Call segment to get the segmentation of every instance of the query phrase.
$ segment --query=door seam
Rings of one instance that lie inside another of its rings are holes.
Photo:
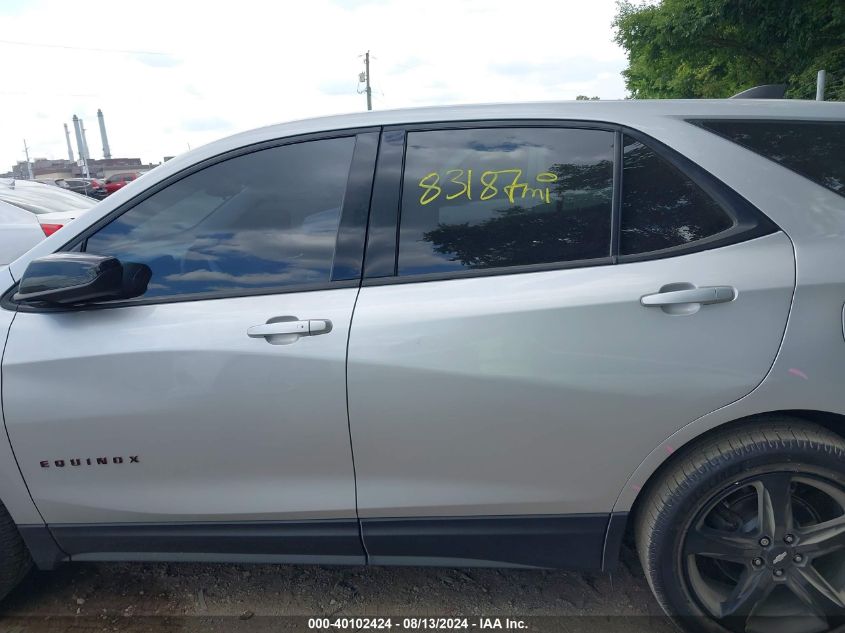
[[[369,565],[370,557],[364,540],[361,519],[359,513],[357,474],[351,428],[351,420],[349,408],[349,386],[348,382],[349,372],[349,350],[352,326],[357,305],[358,300],[362,289],[359,283],[353,305],[352,312],[347,333],[346,348],[344,363],[345,387],[346,410],[347,426],[352,466],[354,495],[356,521],[358,529],[359,540],[363,551],[364,557],[365,565]]]

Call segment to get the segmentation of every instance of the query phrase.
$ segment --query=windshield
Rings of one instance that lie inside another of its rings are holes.
[[[78,213],[88,210],[96,204],[96,200],[55,186],[18,181],[16,180],[12,188],[11,182],[0,181],[0,200],[11,204],[36,214],[40,214],[60,212],[73,212]]]

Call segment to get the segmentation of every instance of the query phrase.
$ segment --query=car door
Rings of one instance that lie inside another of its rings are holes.
[[[656,142],[601,125],[514,124],[386,130],[380,153],[364,279],[351,330],[348,373],[349,409],[364,543],[373,562],[448,559],[462,563],[600,567],[609,512],[628,476],[652,449],[682,426],[745,395],[761,382],[773,361],[783,335],[794,285],[794,259],[790,240],[754,208],[704,172]]]
[[[345,362],[348,329],[358,288],[377,132],[281,143],[229,155],[147,191],[67,246],[151,268],[147,292],[137,299],[63,312],[20,307],[10,332],[3,362],[3,402],[6,427],[35,503],[65,550],[79,557],[144,558],[171,551],[196,556],[208,554],[279,556],[287,560],[363,561],[355,513],[355,494],[346,405]]]

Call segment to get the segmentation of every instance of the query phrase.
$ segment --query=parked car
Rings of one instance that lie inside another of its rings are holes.
[[[78,177],[80,178],[58,179],[55,181],[58,186],[80,194],[100,200],[108,195],[104,183],[95,178],[88,178]]]
[[[30,560],[46,570],[63,561],[196,560],[614,569],[623,537],[630,530],[657,601],[684,626],[700,631],[770,631],[768,615],[833,629],[845,609],[845,339],[845,104],[790,101],[642,101],[638,100],[428,108],[306,120],[239,134],[171,159],[0,271],[3,412],[9,443],[0,443],[2,591],[8,591]]]
[[[113,193],[124,186],[128,183],[138,178],[142,174],[139,172],[127,172],[123,173],[120,173],[109,176],[105,179],[105,188],[107,195]]]
[[[0,266],[8,264],[42,240],[82,213],[93,207],[96,203],[90,198],[39,182],[20,180],[0,179]]]

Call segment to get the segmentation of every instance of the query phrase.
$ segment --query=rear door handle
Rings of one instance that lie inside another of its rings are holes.
[[[293,342],[301,336],[311,336],[329,333],[332,328],[331,320],[325,319],[298,320],[294,317],[276,317],[264,324],[252,326],[247,329],[247,335],[252,338],[264,338],[274,343],[273,337],[279,337],[278,342]]]
[[[661,292],[640,297],[640,304],[647,307],[657,307],[684,304],[713,304],[733,301],[736,297],[736,290],[730,286],[712,286]]]

